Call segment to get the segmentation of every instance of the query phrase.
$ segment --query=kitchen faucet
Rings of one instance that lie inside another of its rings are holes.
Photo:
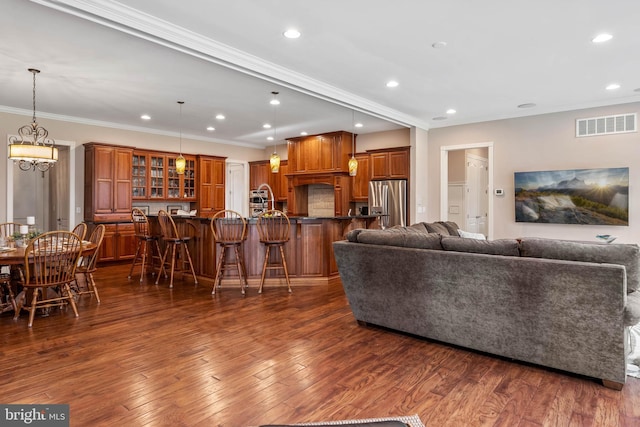
[[[257,191],[259,191],[263,189],[263,187],[267,187],[266,188],[270,194],[271,206],[271,210],[275,209],[275,207],[274,194],[272,188],[267,183],[263,183],[258,186]]]

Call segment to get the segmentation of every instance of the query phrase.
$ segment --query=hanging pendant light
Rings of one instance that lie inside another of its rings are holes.
[[[31,169],[35,170],[46,171],[58,160],[58,149],[55,145],[55,140],[48,138],[48,131],[36,123],[36,90],[35,86],[36,78],[36,74],[40,73],[39,70],[31,68],[27,70],[33,74],[33,120],[31,124],[23,126],[18,130],[19,137],[13,136],[9,137],[9,158],[19,165],[19,168],[26,171]]]
[[[180,175],[184,174],[186,166],[186,160],[182,154],[182,106],[184,103],[184,101],[180,101],[176,102],[180,105],[180,151],[179,155],[176,159],[175,163],[176,169],[176,174]]]
[[[353,128],[352,133],[352,155],[348,162],[348,166],[349,176],[357,176],[358,161],[355,157],[355,113],[352,109],[352,124]]]
[[[274,151],[271,155],[269,160],[270,162],[270,168],[272,173],[278,173],[280,166],[280,157],[277,153],[276,149],[277,145],[277,133],[276,114],[276,110],[278,104],[279,106],[279,101],[277,100],[277,96],[279,92],[271,92],[274,96],[270,103],[274,106],[273,111],[274,109],[274,122],[273,129]]]

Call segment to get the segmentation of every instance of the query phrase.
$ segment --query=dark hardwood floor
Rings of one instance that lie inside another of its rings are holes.
[[[211,297],[209,286],[178,277],[171,291],[163,280],[158,287],[151,281],[127,280],[128,265],[101,268],[96,275],[102,302],[100,306],[87,295],[79,303],[80,318],[74,318],[70,309],[44,317],[36,316],[32,329],[27,328],[26,312],[15,323],[8,312],[0,317],[2,331],[0,403],[70,403],[70,426],[255,426],[268,423],[291,423],[418,414],[425,426],[640,426],[640,379],[629,378],[622,391],[609,390],[594,380],[501,359],[380,329],[359,326],[353,318],[340,285],[325,287],[296,287],[290,295],[285,288],[266,288],[261,296],[253,286],[243,298],[238,288],[224,288]]]

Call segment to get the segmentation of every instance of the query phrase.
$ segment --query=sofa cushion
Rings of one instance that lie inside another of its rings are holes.
[[[424,223],[427,229],[431,233],[438,233],[444,236],[459,236],[458,231],[459,227],[455,222],[451,221],[439,221],[435,222],[429,223]]]
[[[485,235],[481,233],[477,233],[469,232],[460,229],[458,230],[457,231],[459,236],[463,238],[470,239],[482,240],[486,240],[486,236]]]
[[[636,244],[609,244],[597,242],[585,242],[540,238],[520,238],[520,256],[553,259],[576,261],[625,265],[627,280],[627,292],[637,291],[640,286],[640,247]]]
[[[636,291],[628,294],[624,312],[624,326],[634,326],[640,323],[640,291]]]
[[[442,249],[440,242],[440,235],[435,233],[426,233],[405,227],[393,228],[383,230],[360,230],[355,237],[355,241],[359,243],[394,246],[428,249]]]
[[[494,255],[515,256],[519,256],[519,242],[515,239],[481,240],[473,239],[459,238],[448,236],[442,236],[441,242],[442,247],[446,250],[460,252],[467,252]]]

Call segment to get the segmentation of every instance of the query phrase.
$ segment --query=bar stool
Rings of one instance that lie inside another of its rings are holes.
[[[165,262],[167,262],[167,255],[171,249],[171,262],[170,283],[169,288],[173,288],[173,279],[176,260],[181,257],[180,263],[183,263],[179,271],[184,272],[185,264],[188,264],[196,285],[198,282],[188,247],[188,243],[192,237],[188,236],[180,236],[172,217],[164,210],[158,211],[158,218],[162,232],[162,238],[165,244],[165,249],[161,259],[161,268],[164,268]],[[155,283],[158,284],[160,277],[159,273]],[[165,270],[165,279],[166,277],[166,268]]]
[[[153,262],[154,258],[160,259],[162,253],[158,242],[159,236],[152,234],[150,228],[147,216],[138,208],[132,208],[131,219],[134,226],[135,236],[138,242],[136,252],[131,267],[128,278],[131,279],[135,266],[141,264],[140,282],[142,282],[144,277],[146,263],[148,255],[151,261],[152,275],[156,275],[153,269]],[[156,251],[157,256],[154,257],[154,248]],[[161,265],[160,275],[164,266]]]
[[[246,221],[239,212],[231,210],[223,210],[215,214],[211,219],[210,224],[210,228],[213,234],[215,242],[220,245],[220,250],[217,262],[216,270],[216,274],[213,285],[212,294],[215,294],[216,288],[221,286],[222,278],[226,269],[230,267],[237,267],[242,295],[246,294],[244,289],[248,287],[246,270],[243,257],[242,248],[242,243],[247,238],[246,229],[247,231]],[[226,262],[226,258],[227,252],[233,250],[235,257],[234,262]]]
[[[257,227],[261,243],[263,243],[266,247],[265,255],[260,285],[258,293],[262,293],[266,272],[269,269],[283,269],[288,287],[288,292],[291,293],[290,283],[285,255],[283,247],[289,241],[290,229],[290,220],[284,212],[277,210],[269,210],[259,215],[257,221]],[[269,263],[270,251],[272,247],[279,247],[281,263]]]

